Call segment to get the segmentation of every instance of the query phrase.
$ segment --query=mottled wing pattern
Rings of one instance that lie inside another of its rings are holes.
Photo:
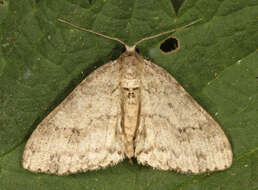
[[[142,75],[141,102],[141,108],[140,123],[136,139],[135,155],[139,163],[146,164],[158,169],[169,170],[176,170],[182,172],[201,173],[206,171],[221,170],[229,167],[232,162],[232,154],[231,147],[227,138],[218,124],[183,88],[169,73],[162,68],[152,63],[145,60]]]
[[[119,87],[119,65],[117,61],[108,63],[94,71],[75,88],[72,93],[43,120],[32,134],[26,145],[23,156],[23,167],[31,171],[37,172],[52,173],[62,175],[83,171],[92,170],[104,167],[110,164],[114,164],[120,161],[124,158],[124,146],[121,125],[121,115]]]

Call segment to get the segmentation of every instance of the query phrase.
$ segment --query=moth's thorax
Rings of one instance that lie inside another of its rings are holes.
[[[141,78],[141,64],[139,59],[134,55],[122,55],[121,58],[121,70],[120,86],[122,98],[123,121],[122,124],[123,129],[126,140],[125,144],[126,148],[126,155],[130,158],[135,155],[134,154],[134,137],[138,126],[140,107],[140,102],[141,102],[140,98]]]
[[[139,104],[140,100],[140,92],[141,82],[141,78],[140,73],[141,75],[140,68],[141,67],[140,60],[134,55],[125,55],[121,56],[121,76],[120,85],[122,93],[123,99],[123,103],[125,104],[134,105]]]
[[[139,85],[138,83],[139,83],[141,71],[140,67],[141,67],[140,61],[136,55],[130,55],[124,54],[120,57],[121,73],[121,77],[122,81],[120,81],[125,83],[122,83],[122,86],[125,86],[130,87],[127,85],[130,85],[132,87]],[[129,82],[130,81],[132,82]]]

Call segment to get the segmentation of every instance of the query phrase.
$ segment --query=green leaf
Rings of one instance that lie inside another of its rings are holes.
[[[60,189],[64,190],[77,189],[135,189],[162,190],[183,189],[258,189],[258,140],[257,136],[258,128],[258,93],[257,89],[258,81],[258,54],[257,50],[258,44],[258,0],[247,1],[217,0],[212,1],[200,0],[185,0],[176,15],[170,0],[118,0],[96,0],[90,1],[76,0],[24,0],[20,1],[10,0],[1,0],[0,5],[0,190],[49,190]],[[182,26],[201,17],[201,22],[186,29],[173,34],[180,42],[180,50],[170,54],[165,54],[160,51],[159,46],[166,36],[161,37],[143,43],[138,47],[142,56],[163,67],[174,76],[195,99],[218,121],[229,138],[233,148],[234,158],[232,167],[224,171],[200,175],[190,175],[178,174],[172,171],[158,171],[148,167],[137,165],[131,165],[127,160],[114,167],[109,167],[102,170],[67,176],[63,177],[43,174],[35,174],[25,170],[21,166],[22,152],[27,139],[40,121],[71,92],[76,85],[95,68],[119,57],[122,52],[123,47],[115,42],[87,33],[80,31],[58,22],[56,18],[64,18],[74,23],[105,34],[116,37],[131,45],[139,39],[178,27]]]

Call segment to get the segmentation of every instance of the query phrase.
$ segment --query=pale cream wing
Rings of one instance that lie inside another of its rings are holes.
[[[135,155],[139,163],[146,164],[158,169],[167,170],[176,170],[182,172],[201,173],[207,171],[222,170],[231,166],[232,160],[232,152],[230,144],[227,138],[218,123],[199,105],[167,71],[160,67],[152,63],[145,60],[142,73],[141,106],[140,123],[135,142]]]
[[[62,175],[83,171],[92,170],[104,167],[110,164],[116,164],[124,158],[124,146],[121,125],[121,116],[119,84],[119,62],[110,62],[99,68],[92,73],[77,86],[68,97],[47,116],[39,125],[32,134],[27,143],[24,151],[22,164],[25,169],[36,172],[52,173]]]

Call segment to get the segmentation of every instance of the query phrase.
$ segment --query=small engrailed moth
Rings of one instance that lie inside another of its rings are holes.
[[[198,22],[198,20],[180,28],[145,38],[137,42],[132,46],[127,45],[119,39],[111,37],[78,26],[61,19],[57,19],[78,29],[93,33],[109,39],[117,41],[125,46],[126,50],[117,60],[111,61],[98,68],[88,76],[69,94],[67,98],[50,113],[39,125],[28,140],[24,151],[22,164],[24,168],[34,172],[40,172],[61,175],[98,169],[118,163],[128,156],[129,160],[134,156],[140,164],[147,165],[163,170],[173,170],[184,173],[202,173],[208,171],[223,170],[231,166],[233,157],[230,143],[219,125],[184,89],[168,72],[159,66],[141,57],[135,50],[136,46],[143,41],[183,29]]]

